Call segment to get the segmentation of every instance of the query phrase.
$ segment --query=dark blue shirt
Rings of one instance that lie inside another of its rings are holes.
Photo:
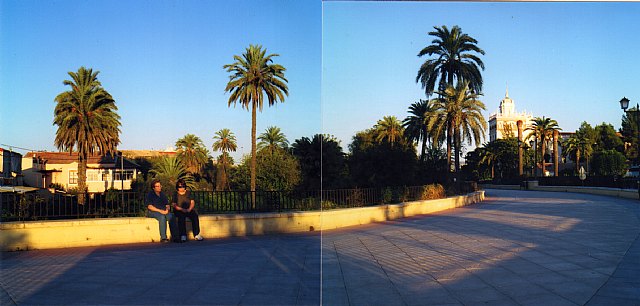
[[[147,195],[145,201],[146,205],[152,205],[157,208],[161,210],[165,210],[166,209],[166,205],[170,205],[167,197],[162,191],[158,196],[154,191],[150,191]]]

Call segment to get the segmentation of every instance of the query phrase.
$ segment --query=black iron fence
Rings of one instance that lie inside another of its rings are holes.
[[[597,187],[602,187],[628,189],[638,189],[638,177],[625,177],[603,176],[587,176],[585,180],[581,180],[576,176],[559,176],[557,177],[526,177],[504,178],[497,178],[492,180],[482,181],[481,183],[512,185],[519,185],[526,180],[537,180],[540,186],[574,186]]]
[[[359,207],[424,199],[441,198],[445,196],[444,188],[439,185],[428,185],[425,186],[348,189],[297,192],[269,191],[193,191],[192,195],[197,204],[197,211],[201,214],[230,213],[268,212],[299,211],[327,209]],[[41,196],[36,193],[0,193],[0,221],[23,221],[92,218],[127,217],[145,216],[147,210],[143,194],[129,191],[110,191],[103,193],[88,193],[85,204],[78,205],[77,195],[58,193]]]

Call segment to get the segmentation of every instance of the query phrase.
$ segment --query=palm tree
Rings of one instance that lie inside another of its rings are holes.
[[[447,86],[453,86],[455,81],[461,82],[464,81],[469,81],[469,86],[473,92],[478,93],[482,92],[483,82],[480,69],[484,70],[484,65],[481,59],[471,52],[479,53],[483,55],[486,53],[476,45],[477,41],[468,35],[462,32],[461,27],[455,26],[450,30],[444,25],[441,27],[434,27],[435,31],[429,32],[428,34],[435,37],[432,44],[422,49],[417,56],[421,57],[425,55],[431,56],[435,54],[435,58],[427,59],[420,67],[416,78],[416,82],[420,82],[427,96],[429,96],[436,91],[444,91]],[[436,89],[436,83],[439,85]]]
[[[273,57],[280,56],[277,54],[266,55],[266,49],[263,50],[261,45],[250,45],[242,56],[234,55],[234,63],[222,66],[225,70],[231,74],[230,79],[226,86],[225,91],[231,93],[230,97],[228,101],[228,106],[240,102],[243,108],[251,109],[252,115],[252,122],[251,139],[252,143],[251,152],[250,175],[250,187],[252,192],[255,192],[256,180],[256,110],[262,111],[264,98],[266,94],[269,106],[273,105],[279,101],[284,103],[284,96],[288,94],[287,80],[284,76],[285,68],[278,64],[273,64]]]
[[[258,150],[262,150],[265,149],[272,154],[274,152],[280,148],[283,149],[287,149],[289,142],[284,134],[279,127],[271,126],[266,129],[264,133],[260,134],[258,138],[260,141],[257,145]]]
[[[193,134],[187,134],[182,138],[178,139],[175,144],[177,148],[178,157],[184,164],[189,172],[193,174],[200,174],[202,168],[207,162],[210,154],[199,137]]]
[[[193,178],[184,164],[180,159],[174,156],[165,156],[157,162],[149,172],[153,175],[154,178],[158,179],[162,182],[164,186],[175,186],[176,182],[180,179],[184,179],[188,187],[192,189],[196,186]]]
[[[222,153],[220,160],[218,164],[219,172],[219,178],[216,182],[216,190],[222,190],[226,187],[230,189],[227,177],[227,167],[229,164],[229,152],[235,152],[237,149],[236,138],[234,134],[228,129],[224,128],[215,133],[213,138],[214,142],[212,147],[214,151],[221,151]]]
[[[460,155],[462,144],[465,139],[470,146],[473,142],[478,147],[484,138],[487,127],[487,123],[481,112],[486,109],[484,103],[478,99],[480,95],[471,91],[468,81],[458,83],[455,87],[449,85],[444,92],[436,92],[440,98],[433,99],[434,116],[431,117],[428,125],[430,130],[433,130],[434,134],[440,136],[445,129],[447,134],[447,157],[450,166],[451,158],[451,149],[453,144],[456,173],[460,168]]]
[[[558,125],[557,121],[543,116],[542,118],[538,117],[533,118],[532,126],[526,129],[531,130],[535,133],[530,134],[528,138],[535,137],[540,144],[540,148],[542,163],[542,175],[544,175],[546,171],[544,156],[546,151],[546,143],[552,139],[554,131],[558,131],[562,130]]]
[[[564,141],[562,145],[563,149],[563,155],[567,157],[575,157],[576,167],[575,169],[578,174],[580,166],[580,161],[583,149],[583,144],[577,135],[578,134],[574,134]]]
[[[498,143],[494,141],[484,144],[484,148],[480,148],[480,163],[488,166],[491,170],[491,178],[494,179],[495,177],[495,165],[499,158],[499,150]]]
[[[62,84],[70,86],[71,90],[59,94],[55,99],[56,105],[54,111],[54,124],[58,126],[54,143],[59,150],[71,152],[78,151],[78,204],[85,204],[87,158],[91,155],[98,154],[102,155],[115,153],[116,148],[119,143],[120,123],[120,117],[117,113],[117,107],[113,98],[102,86],[97,78],[98,72],[81,66],[77,72],[67,72],[72,80],[64,80]]]
[[[432,137],[428,128],[428,123],[429,119],[433,114],[432,104],[427,100],[421,100],[410,105],[408,113],[411,114],[403,120],[404,135],[407,140],[414,142],[418,142],[422,141],[421,146],[421,152],[420,161],[424,162],[426,155],[427,143]]]
[[[385,140],[393,146],[395,142],[401,142],[404,131],[403,127],[400,121],[394,116],[384,116],[383,119],[379,120],[374,127],[375,133],[375,140],[379,142],[385,141]]]

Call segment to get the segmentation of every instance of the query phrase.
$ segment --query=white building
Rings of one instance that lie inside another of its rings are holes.
[[[526,129],[532,126],[532,114],[524,112],[518,113],[515,109],[515,103],[509,96],[508,87],[505,96],[500,102],[499,107],[497,112],[491,114],[489,118],[489,135],[490,141],[492,141],[509,137],[517,137],[518,133],[517,124],[518,120],[523,122],[523,140],[526,141],[527,137],[532,132]]]

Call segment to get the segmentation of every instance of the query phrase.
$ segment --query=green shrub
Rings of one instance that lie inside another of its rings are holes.
[[[322,201],[322,209],[333,209],[337,208],[337,207],[336,203],[329,201]]]
[[[423,200],[427,200],[444,198],[446,196],[444,187],[442,185],[438,184],[430,184],[432,185],[427,185],[423,187],[423,190],[421,198]]]
[[[388,204],[392,202],[393,197],[393,193],[391,189],[391,188],[388,187],[384,189],[382,193],[382,200],[383,204]]]

